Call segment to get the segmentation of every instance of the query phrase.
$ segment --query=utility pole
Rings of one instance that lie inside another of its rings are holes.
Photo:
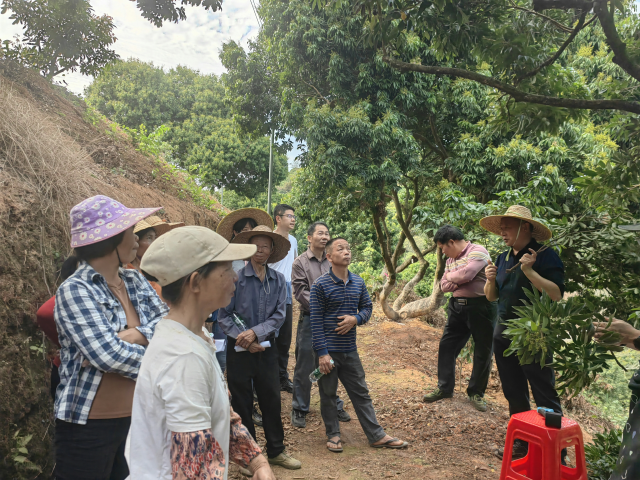
[[[272,128],[270,139],[270,149],[269,166],[268,189],[268,200],[267,211],[271,216],[271,204],[272,182],[273,156],[273,147],[274,135],[274,131]]]

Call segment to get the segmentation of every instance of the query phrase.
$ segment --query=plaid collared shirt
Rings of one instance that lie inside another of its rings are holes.
[[[86,424],[93,401],[104,372],[113,372],[135,380],[138,374],[145,347],[120,340],[117,333],[128,327],[124,309],[109,288],[104,277],[85,262],[80,262],[77,271],[61,285],[56,293],[55,310],[55,320],[61,347],[60,383],[56,392],[55,417],[71,423]],[[130,299],[139,316],[141,325],[137,328],[147,339],[151,339],[157,322],[167,313],[168,309],[145,278],[137,270],[120,269],[120,275],[124,282]],[[88,360],[90,365],[82,368],[83,360]]]

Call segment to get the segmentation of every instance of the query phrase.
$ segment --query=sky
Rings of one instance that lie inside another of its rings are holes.
[[[121,59],[136,58],[168,69],[180,64],[207,74],[213,73],[219,75],[225,71],[218,57],[222,44],[232,39],[247,49],[248,41],[256,38],[259,30],[258,21],[253,11],[250,0],[225,0],[221,11],[213,13],[201,7],[185,7],[187,19],[176,24],[167,22],[160,28],[155,27],[141,16],[133,1],[127,0],[90,0],[96,14],[100,15],[107,14],[113,17],[117,39],[113,47]],[[91,83],[92,77],[84,76],[78,72],[57,76],[54,80],[66,82],[67,88],[77,94],[82,95],[85,87]],[[22,32],[20,25],[12,25],[8,12],[0,17],[0,40],[11,39]],[[299,153],[296,149],[288,154],[290,166]]]
[[[223,10],[214,13],[201,7],[186,7],[187,20],[176,23],[165,22],[162,28],[156,27],[142,17],[134,2],[127,0],[90,0],[97,15],[108,14],[114,18],[116,40],[114,47],[115,52],[123,59],[133,57],[169,68],[181,65],[207,73],[221,74],[225,71],[218,57],[223,43],[230,40],[238,42],[246,48],[248,41],[255,38],[258,33],[258,23],[249,0],[228,0],[223,2]],[[65,80],[69,89],[78,94],[82,94],[85,87],[91,82],[92,78],[84,76],[79,73],[72,73],[65,76],[57,76],[56,80]],[[20,25],[12,25],[8,13],[0,16],[0,39],[11,39],[22,32]]]

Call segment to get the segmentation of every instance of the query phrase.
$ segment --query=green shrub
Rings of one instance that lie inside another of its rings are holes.
[[[614,429],[594,435],[593,443],[589,443],[585,445],[585,452],[588,474],[588,480],[609,480],[618,457],[622,436],[622,430]]]

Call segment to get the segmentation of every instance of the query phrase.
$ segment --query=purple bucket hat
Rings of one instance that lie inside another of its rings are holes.
[[[87,199],[72,208],[70,213],[71,231],[71,247],[75,248],[93,244],[114,236],[133,226],[141,220],[151,215],[163,207],[130,209],[107,196],[98,195]]]

